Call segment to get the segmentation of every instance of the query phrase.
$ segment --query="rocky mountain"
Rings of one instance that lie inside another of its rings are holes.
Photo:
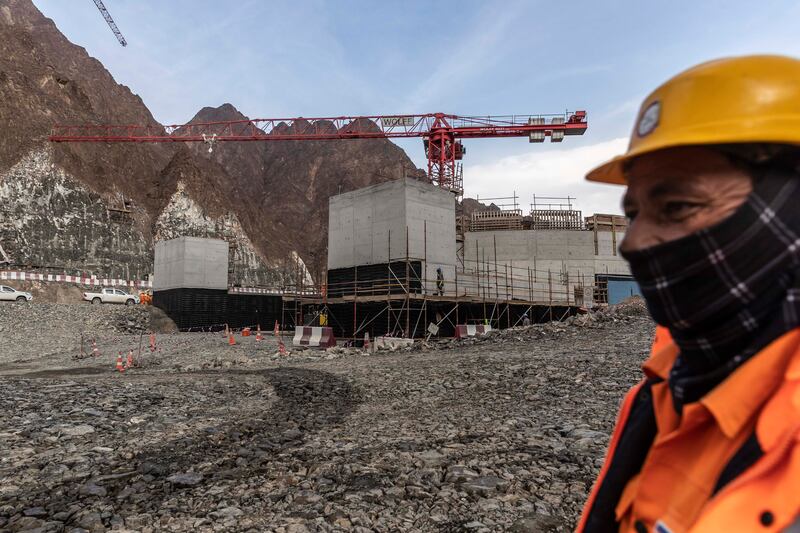
[[[238,210],[248,231],[262,236],[280,250],[295,249],[302,256],[313,273],[318,275],[325,262],[327,241],[328,198],[338,193],[406,176],[422,178],[425,174],[416,168],[402,149],[387,140],[347,140],[343,141],[296,141],[220,143],[209,153],[206,145],[194,144],[189,146],[198,157],[210,160],[227,170],[232,179],[233,187],[239,192],[235,200],[240,206]],[[205,107],[196,114],[191,123],[249,119],[230,104],[224,104],[216,108]],[[284,131],[291,132],[293,127],[287,127]]]
[[[500,207],[491,202],[489,205],[484,204],[473,198],[464,198],[459,207],[459,212],[468,217],[475,213],[473,212],[490,210],[495,211],[499,211]]]
[[[46,138],[54,124],[158,124],[139,96],[116,82],[108,71],[84,49],[69,42],[29,0],[0,0],[0,127],[4,133],[0,149],[0,243],[13,265],[56,271],[77,270],[115,277],[143,277],[152,272],[153,240],[182,235],[221,237],[231,242],[235,282],[243,284],[272,284],[290,281],[298,257],[317,278],[326,261],[327,198],[335,193],[408,175],[422,176],[401,148],[386,140],[224,143],[209,154],[206,146],[175,144],[50,144]],[[231,104],[203,109],[193,118],[193,122],[245,118]]]

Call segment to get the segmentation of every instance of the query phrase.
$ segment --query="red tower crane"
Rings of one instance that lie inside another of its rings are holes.
[[[313,118],[256,119],[199,123],[180,125],[116,125],[55,126],[49,139],[53,142],[206,142],[211,150],[216,142],[241,141],[281,141],[330,140],[422,137],[428,162],[428,176],[432,183],[458,194],[463,193],[460,161],[466,152],[461,140],[467,138],[528,137],[530,142],[543,142],[548,136],[552,142],[562,142],[565,136],[583,134],[588,126],[585,110],[555,115],[461,116],[438,113],[407,115],[346,116]]]

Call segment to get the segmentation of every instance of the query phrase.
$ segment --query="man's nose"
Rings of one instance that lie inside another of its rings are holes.
[[[624,237],[620,245],[620,250],[624,252],[632,252],[641,250],[663,242],[663,240],[659,234],[659,229],[657,225],[649,222],[644,217],[638,217],[631,221]]]

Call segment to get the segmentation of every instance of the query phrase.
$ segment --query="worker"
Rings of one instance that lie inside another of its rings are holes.
[[[588,173],[587,180],[628,186],[622,204],[630,223],[620,247],[655,322],[659,325],[658,338],[643,368],[643,379],[624,398],[603,466],[586,503],[577,530],[581,532],[649,532],[800,531],[800,208],[800,60],[775,56],[752,56],[717,60],[696,66],[667,81],[646,98],[638,113],[627,152]]]
[[[523,315],[522,320],[522,324],[525,328],[526,327],[531,325],[530,317],[529,319],[528,315],[526,311]]]
[[[442,296],[444,292],[444,277],[443,272],[441,267],[437,267],[436,273],[437,277],[436,283],[437,289],[437,295]]]

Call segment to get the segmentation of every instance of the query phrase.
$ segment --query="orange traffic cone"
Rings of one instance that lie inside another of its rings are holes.
[[[251,335],[251,329],[248,327],[246,327],[242,329],[242,335],[243,337],[247,337]]]
[[[92,350],[91,354],[93,357],[97,357],[100,356],[100,352],[99,351],[96,344],[96,342],[93,338],[92,345]]]
[[[128,369],[134,367],[133,354],[132,350],[129,350],[127,357],[126,365],[125,368]]]
[[[261,332],[260,325],[261,324],[257,325],[256,338],[254,339],[258,342],[263,340],[262,334]]]
[[[363,346],[364,350],[369,351],[370,347],[370,340],[369,333],[367,332],[365,332],[364,339],[364,344]]]
[[[230,332],[229,328],[227,324],[225,324],[224,335],[224,337],[228,337],[230,336]]]
[[[118,372],[123,373],[125,369],[124,364],[123,366],[123,361],[121,352],[119,352],[118,355],[116,362],[116,367],[115,367]]]
[[[150,342],[150,351],[152,352],[156,351],[156,337],[154,333],[151,333],[149,338]]]
[[[231,346],[237,345],[236,344],[233,333],[231,332],[228,337],[228,344]]]
[[[274,332],[274,336],[277,337],[280,335],[279,325],[277,319],[275,322]]]

